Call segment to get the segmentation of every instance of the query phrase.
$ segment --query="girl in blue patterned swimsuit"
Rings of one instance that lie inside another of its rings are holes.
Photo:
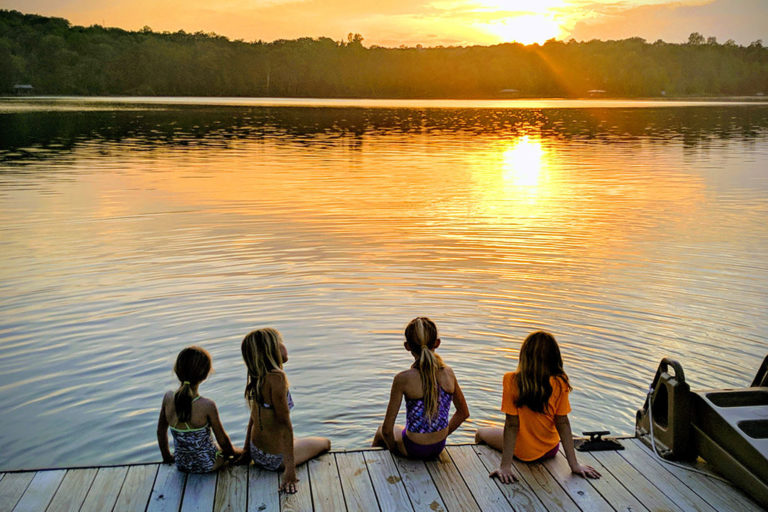
[[[241,345],[242,355],[248,372],[245,393],[251,411],[241,463],[251,459],[257,467],[272,471],[283,470],[279,491],[295,494],[298,481],[295,470],[296,466],[330,449],[330,440],[320,437],[294,438],[289,409],[293,409],[293,401],[288,388],[288,382],[282,367],[288,358],[287,350],[278,331],[271,328],[257,329],[246,335]]]
[[[469,415],[469,410],[453,370],[435,353],[441,342],[434,322],[427,317],[418,317],[410,322],[405,329],[405,349],[409,351],[415,360],[411,367],[395,376],[391,389],[390,398],[383,423],[376,432],[372,445],[385,447],[395,453],[417,459],[428,459],[438,457],[444,448],[448,435],[457,429]],[[395,420],[404,396],[406,403],[406,427],[395,426]],[[455,413],[449,418],[451,402],[456,407]]]
[[[164,462],[169,463],[175,462],[179,470],[192,473],[203,473],[217,470],[226,462],[226,456],[239,455],[235,450],[221,423],[215,403],[211,400],[200,396],[198,392],[198,385],[206,379],[211,369],[211,358],[207,351],[199,347],[192,346],[184,349],[179,353],[173,370],[182,383],[176,392],[168,391],[164,396],[158,421],[157,438]],[[170,452],[167,434],[169,426],[174,439],[174,455]],[[212,430],[221,448],[217,446],[212,437]]]

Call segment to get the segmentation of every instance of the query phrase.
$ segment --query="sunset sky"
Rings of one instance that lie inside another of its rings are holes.
[[[515,41],[525,43],[542,42],[552,37],[565,40],[616,39],[639,36],[651,41],[684,42],[693,31],[717,38],[721,43],[730,38],[742,45],[758,39],[768,40],[768,0],[380,0],[178,0],[0,0],[0,8],[66,18],[76,25],[98,24],[136,30],[146,25],[157,31],[215,32],[233,39],[270,41],[308,36],[344,39],[349,32],[362,33],[365,45],[397,46],[421,44],[425,46],[487,44]]]

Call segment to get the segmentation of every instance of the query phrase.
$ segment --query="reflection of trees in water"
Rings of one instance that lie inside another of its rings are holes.
[[[656,108],[520,109],[306,108],[302,107],[216,108],[187,107],[168,110],[49,112],[0,114],[0,159],[8,163],[38,158],[70,150],[84,142],[129,142],[133,148],[204,146],[226,147],[233,140],[284,138],[295,144],[335,146],[341,138],[348,147],[359,148],[365,136],[436,134],[444,136],[474,136],[503,139],[513,138],[533,132],[544,138],[593,140],[606,142],[639,138],[658,143],[679,140],[687,146],[694,146],[713,139],[750,140],[765,136],[768,125],[768,106],[757,106]]]

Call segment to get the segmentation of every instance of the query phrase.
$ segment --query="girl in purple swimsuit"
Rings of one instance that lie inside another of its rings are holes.
[[[405,329],[405,349],[411,353],[415,360],[409,369],[397,374],[392,383],[390,398],[383,423],[377,430],[372,446],[386,447],[394,453],[417,459],[431,459],[439,456],[445,446],[448,435],[455,431],[469,415],[469,410],[463,394],[453,371],[435,352],[441,343],[435,323],[427,317],[418,317],[411,321]],[[404,396],[406,403],[406,427],[394,424]],[[449,418],[451,402],[455,405],[456,412]]]
[[[288,381],[282,367],[288,358],[287,350],[278,331],[271,328],[264,328],[253,331],[244,337],[241,346],[242,355],[247,369],[247,380],[245,395],[250,407],[250,419],[247,429],[244,451],[239,463],[244,463],[250,459],[259,468],[271,471],[283,471],[279,490],[295,494],[298,480],[295,470],[296,466],[330,449],[330,440],[320,437],[310,437],[298,438],[294,437],[290,414],[294,404],[288,388]]]

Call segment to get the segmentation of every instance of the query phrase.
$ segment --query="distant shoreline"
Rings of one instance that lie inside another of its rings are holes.
[[[412,98],[321,98],[299,97],[241,97],[207,96],[0,96],[0,113],[53,111],[111,110],[115,108],[128,110],[167,106],[178,107],[242,107],[265,108],[352,108],[370,109],[374,108],[445,109],[484,109],[488,108],[515,109],[598,108],[659,108],[709,106],[751,106],[768,105],[768,98],[761,96],[751,96],[635,98],[557,98],[553,97],[525,98],[482,98],[460,99]]]

